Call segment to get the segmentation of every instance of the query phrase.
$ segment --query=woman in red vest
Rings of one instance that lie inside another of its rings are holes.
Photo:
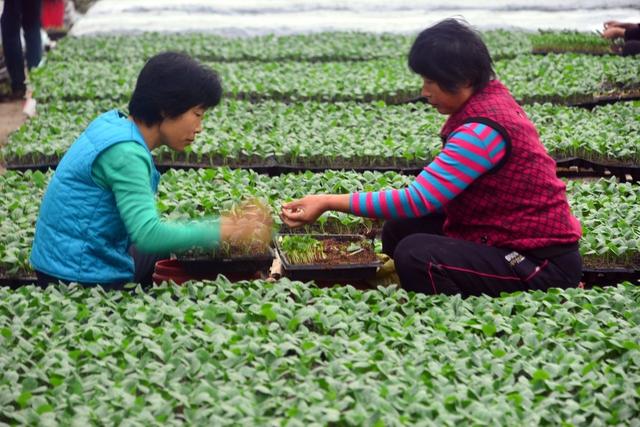
[[[286,224],[295,227],[313,222],[326,210],[335,210],[367,217],[386,219],[382,233],[383,252],[392,257],[403,288],[416,292],[473,295],[484,294],[498,296],[501,292],[578,286],[581,277],[582,263],[578,248],[582,228],[569,209],[564,183],[556,177],[556,162],[548,155],[532,123],[504,85],[495,78],[488,49],[478,34],[462,21],[447,19],[425,30],[418,35],[409,53],[409,67],[423,78],[422,94],[437,111],[449,116],[440,133],[444,148],[406,189],[339,195],[311,195],[283,205],[281,216]]]

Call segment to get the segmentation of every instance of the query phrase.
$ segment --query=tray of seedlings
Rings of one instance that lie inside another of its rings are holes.
[[[569,53],[569,52],[593,55],[608,55],[617,54],[621,48],[619,44],[603,38],[600,32],[588,32],[566,31],[557,32],[553,31],[540,31],[540,33],[531,35],[532,53],[537,54],[560,53]]]
[[[372,241],[361,235],[347,234],[278,234],[275,240],[275,246],[283,266],[284,275],[293,280],[308,281],[312,280],[323,283],[348,283],[365,281],[375,276],[377,269],[381,264],[375,254]]]
[[[601,286],[614,286],[623,282],[631,282],[637,284],[640,279],[640,271],[636,269],[620,267],[610,268],[596,268],[584,267],[582,273],[582,277],[581,281],[586,287]]]
[[[240,274],[242,273],[253,274],[257,272],[266,272],[270,268],[274,258],[273,250],[268,247],[250,245],[241,249],[227,247],[207,251],[199,249],[193,249],[177,255],[176,257],[184,271],[193,277],[204,278],[210,277],[214,278],[219,274]]]
[[[582,277],[581,281],[588,287],[595,286],[614,286],[625,281],[631,282],[637,284],[640,279],[640,255],[637,253],[618,260],[601,257],[584,257],[583,262]]]
[[[182,269],[191,276],[199,278],[214,278],[219,274],[246,274],[250,276],[258,272],[267,272],[275,257],[270,245],[271,228],[272,220],[270,208],[260,200],[252,199],[235,206],[224,216],[232,221],[241,233],[244,227],[243,222],[250,221],[257,221],[264,224],[263,230],[254,235],[250,239],[242,238],[236,239],[232,238],[233,243],[223,241],[216,249],[208,250],[195,248],[176,255]]]

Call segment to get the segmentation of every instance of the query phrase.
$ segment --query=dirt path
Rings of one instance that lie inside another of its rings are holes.
[[[0,102],[0,147],[6,144],[9,134],[19,128],[26,119],[27,117],[22,111],[24,103],[24,100],[20,100],[16,101]],[[3,164],[0,162],[0,173],[3,173],[5,169]]]

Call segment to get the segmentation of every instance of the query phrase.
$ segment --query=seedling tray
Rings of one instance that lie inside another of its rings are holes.
[[[274,258],[273,252],[270,248],[268,253],[257,255],[230,257],[213,258],[211,257],[178,257],[180,264],[187,273],[196,277],[214,277],[218,274],[241,273],[254,273],[258,271],[266,271],[270,268]]]
[[[640,279],[640,270],[629,268],[592,268],[584,267],[582,274],[582,281],[587,287],[598,286],[614,286],[625,281],[628,281],[637,284]]]
[[[365,281],[375,276],[377,269],[382,263],[377,260],[369,263],[349,264],[291,264],[280,244],[279,236],[287,236],[287,234],[279,234],[275,240],[276,249],[281,260],[285,276],[292,280],[307,281],[315,281],[339,283],[345,283]],[[364,236],[360,235],[346,234],[309,234],[309,236],[319,240],[323,240],[331,238],[341,241],[352,242],[367,240]]]
[[[575,49],[559,47],[555,49],[549,48],[533,48],[531,53],[535,55],[561,54],[572,53],[586,55],[602,56],[606,55],[619,56],[622,54],[620,53],[609,50],[605,50]]]
[[[37,283],[37,277],[12,277],[0,276],[0,287],[10,287],[8,288],[16,289],[22,286],[26,286]]]

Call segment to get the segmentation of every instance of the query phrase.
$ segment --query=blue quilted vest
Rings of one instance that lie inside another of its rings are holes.
[[[130,244],[128,234],[118,211],[113,193],[98,186],[92,179],[92,165],[101,152],[117,143],[134,141],[148,149],[136,125],[116,110],[112,110],[97,117],[71,146],[60,162],[49,184],[41,205],[30,261],[35,269],[52,276],[70,281],[107,284],[131,281],[134,276],[134,264],[128,250]],[[156,192],[160,176],[149,153],[152,191]]]

